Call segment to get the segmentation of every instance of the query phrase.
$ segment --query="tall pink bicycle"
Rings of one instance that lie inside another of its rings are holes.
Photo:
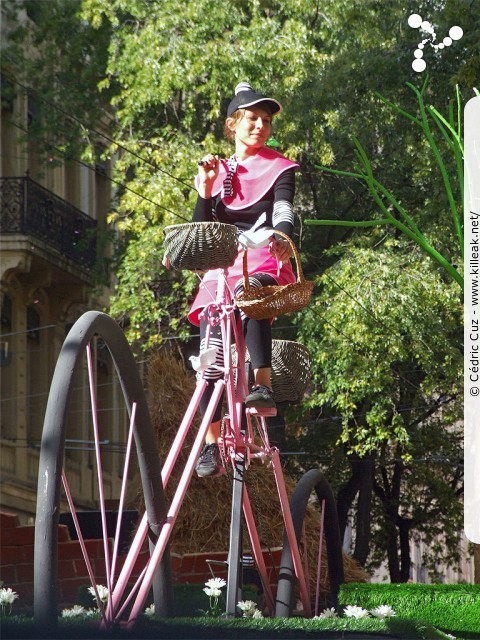
[[[244,400],[248,392],[248,368],[244,338],[236,302],[227,284],[228,266],[237,252],[239,239],[236,227],[217,223],[191,223],[177,226],[186,236],[171,249],[173,267],[198,269],[199,260],[207,258],[208,268],[218,268],[217,294],[203,311],[209,327],[220,325],[225,362],[199,426],[193,426],[208,381],[198,375],[195,389],[165,461],[160,465],[157,442],[152,426],[142,382],[131,350],[119,325],[106,314],[89,310],[71,327],[59,354],[49,394],[40,451],[35,541],[34,623],[52,625],[58,619],[58,529],[60,505],[67,502],[83,554],[104,628],[120,624],[134,625],[144,612],[145,604],[152,589],[156,615],[165,616],[173,613],[173,593],[169,551],[169,543],[210,423],[219,403],[223,403],[222,433],[219,444],[225,466],[231,469],[232,491],[226,603],[226,615],[239,615],[237,604],[242,598],[242,560],[244,548],[244,528],[248,534],[249,544],[262,585],[267,616],[288,617],[301,610],[301,615],[311,616],[319,614],[322,545],[326,542],[331,604],[336,605],[338,589],[343,580],[343,560],[335,502],[330,486],[319,470],[310,470],[300,479],[292,495],[288,496],[278,448],[269,442],[268,420],[277,410],[245,408]],[[245,479],[251,466],[259,463],[268,465],[273,474],[284,525],[284,539],[276,589],[272,590],[256,521]],[[106,419],[102,397],[100,364],[115,371],[116,383],[124,401],[123,420],[127,436],[122,448],[123,466],[117,472],[122,479],[118,492],[114,527],[108,522],[112,472],[111,443],[103,431]],[[100,520],[104,562],[91,559],[81,520],[84,507],[75,495],[78,485],[78,466],[87,455]],[[129,478],[137,467],[140,473],[145,510],[129,542],[125,557],[121,536]],[[172,480],[172,473],[189,432],[196,427],[196,434],[170,503],[166,504],[164,490]],[[305,536],[306,509],[314,500],[321,511],[316,535]],[[83,434],[79,439],[78,396],[87,392],[90,397],[89,416],[81,415]],[[266,242],[273,231],[260,233],[243,239],[245,249]],[[77,442],[82,442],[75,466],[71,452]],[[107,586],[108,599],[100,598],[99,584]],[[138,571],[146,544],[150,552]],[[202,250],[192,259],[190,253],[199,245]],[[208,256],[211,246],[216,257]]]

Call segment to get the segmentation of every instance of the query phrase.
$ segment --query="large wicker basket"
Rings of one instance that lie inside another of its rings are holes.
[[[171,266],[176,269],[203,270],[226,268],[234,263],[238,252],[237,228],[233,225],[216,222],[193,222],[168,226],[164,230],[164,237],[165,257],[169,259]]]
[[[311,377],[311,359],[307,347],[298,342],[273,339],[272,344],[272,368],[271,379],[274,398],[276,403],[285,403],[298,404],[303,398]],[[233,344],[232,349],[234,365],[237,364],[236,348]],[[250,371],[250,384],[253,384],[253,371]],[[247,350],[246,355],[246,362],[250,363],[250,356]]]
[[[244,290],[235,299],[236,305],[249,317],[257,320],[277,317],[281,315],[302,309],[309,303],[314,282],[305,280],[301,266],[298,252],[294,244],[288,236],[282,232],[276,231],[274,232],[288,240],[292,248],[297,270],[297,282],[285,285],[274,285],[259,287],[252,287],[249,281],[247,251],[244,252],[243,262]]]

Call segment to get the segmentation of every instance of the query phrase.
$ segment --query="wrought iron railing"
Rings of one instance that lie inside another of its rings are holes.
[[[92,267],[96,258],[96,221],[78,209],[28,177],[2,177],[0,181],[0,233],[5,234],[20,234],[37,238],[56,250],[64,257],[68,258],[85,267]]]

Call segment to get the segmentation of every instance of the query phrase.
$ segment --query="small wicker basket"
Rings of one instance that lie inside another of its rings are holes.
[[[287,402],[293,404],[297,404],[302,401],[311,376],[311,359],[307,347],[298,342],[273,339],[272,344],[272,368],[271,379],[274,398],[277,404]],[[233,345],[233,362],[237,364],[237,359],[235,345]],[[246,363],[250,362],[250,357],[247,351],[246,356]],[[253,371],[252,376],[251,382],[253,385]]]
[[[164,237],[165,256],[169,259],[171,266],[176,269],[205,270],[225,268],[233,264],[238,254],[237,226],[216,222],[192,222],[164,227]]]
[[[248,251],[244,251],[243,263],[244,291],[235,298],[236,305],[249,317],[257,320],[277,317],[281,315],[302,309],[309,303],[314,282],[305,280],[301,266],[298,251],[289,236],[276,230],[275,233],[287,239],[292,248],[297,270],[297,282],[284,285],[274,285],[259,287],[251,287],[249,280],[247,255]]]

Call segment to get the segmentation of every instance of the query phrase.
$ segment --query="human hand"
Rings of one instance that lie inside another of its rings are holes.
[[[280,262],[284,263],[289,261],[293,253],[292,248],[289,242],[282,238],[278,238],[280,239],[275,239],[270,243],[269,248],[270,253]]]
[[[218,155],[208,154],[198,162],[198,170],[200,182],[212,181],[218,176],[220,165],[220,163]]]

